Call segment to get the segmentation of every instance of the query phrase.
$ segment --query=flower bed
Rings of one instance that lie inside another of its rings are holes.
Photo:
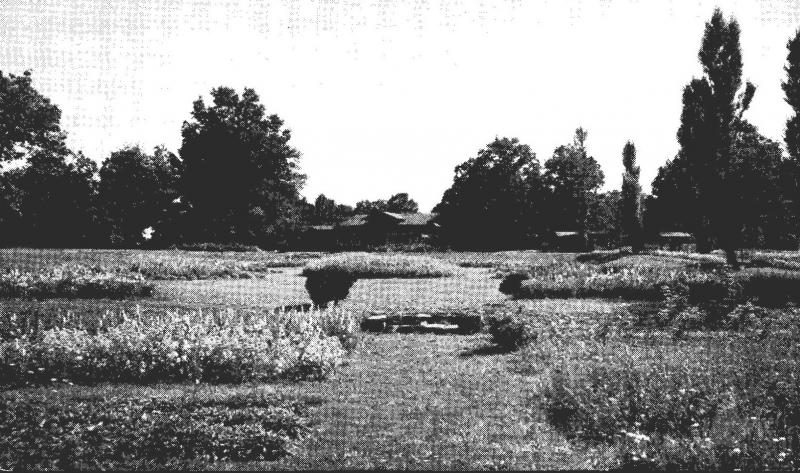
[[[7,384],[44,383],[62,380],[84,383],[101,381],[147,383],[161,381],[236,382],[278,379],[322,379],[340,364],[347,348],[355,347],[358,323],[351,313],[343,311],[286,312],[277,314],[229,312],[224,316],[198,312],[165,312],[159,317],[123,316],[120,324],[92,333],[78,328],[58,327],[35,334],[19,334],[0,343],[0,379]]]
[[[79,265],[63,265],[46,271],[32,272],[25,272],[12,269],[0,274],[0,297],[40,298],[113,298],[118,299],[132,297],[150,296],[154,288],[152,284],[146,283],[142,275],[116,271],[110,271],[104,268]]]

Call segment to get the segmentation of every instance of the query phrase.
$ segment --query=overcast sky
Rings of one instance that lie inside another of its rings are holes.
[[[293,132],[293,143],[303,154],[302,169],[309,176],[303,194],[312,200],[321,192],[343,204],[408,192],[426,212],[432,208],[452,181],[454,168],[498,136],[516,137],[533,148],[541,163],[551,156],[554,148],[570,141],[577,125],[588,129],[588,148],[606,173],[606,189],[620,188],[621,152],[626,139],[635,142],[646,191],[659,166],[676,153],[682,87],[701,72],[697,57],[704,25],[717,5],[740,22],[745,76],[759,87],[747,118],[769,137],[782,142],[784,123],[790,112],[780,89],[786,55],[785,43],[800,25],[800,1],[632,1],[628,0],[544,1],[381,1],[294,1],[172,0],[132,1],[0,0],[0,69],[8,74],[33,69],[35,87],[61,107],[70,146],[99,162],[120,146],[136,144],[149,148],[162,143],[177,153],[182,122],[190,117],[192,101],[219,85],[255,88],[268,112],[278,114]]]

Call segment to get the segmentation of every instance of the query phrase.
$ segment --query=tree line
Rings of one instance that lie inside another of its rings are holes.
[[[734,265],[736,247],[796,248],[800,229],[800,30],[789,42],[783,92],[793,111],[785,129],[786,156],[778,143],[764,136],[744,116],[757,90],[754,84],[743,82],[739,24],[716,9],[705,27],[698,58],[704,72],[691,80],[683,90],[681,122],[677,135],[680,150],[659,169],[649,196],[642,193],[634,143],[629,141],[622,146],[622,189],[600,192],[606,177],[587,147],[588,132],[579,126],[571,142],[558,147],[542,165],[530,147],[515,138],[497,138],[455,169],[453,182],[434,209],[441,227],[441,242],[451,247],[478,249],[520,248],[540,245],[556,231],[571,231],[587,242],[590,234],[611,235],[616,244],[629,245],[636,251],[659,231],[681,230],[693,233],[699,252],[721,247]],[[272,248],[284,246],[306,225],[329,225],[355,214],[373,211],[416,212],[419,205],[405,192],[374,201],[363,200],[351,208],[320,194],[312,204],[299,195],[306,178],[299,168],[301,154],[291,143],[291,132],[276,114],[268,114],[255,91],[246,87],[241,95],[227,86],[212,89],[210,105],[198,97],[181,129],[182,143],[177,155],[160,146],[149,152],[133,145],[113,152],[99,164],[68,148],[60,124],[61,110],[33,88],[30,71],[17,75],[0,73],[0,165],[0,245],[136,247],[147,244],[162,246],[182,242],[246,243]]]

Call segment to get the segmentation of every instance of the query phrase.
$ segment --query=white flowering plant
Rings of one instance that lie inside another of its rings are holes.
[[[358,326],[354,314],[340,309],[328,311],[269,313],[240,313],[230,310],[222,317],[199,311],[189,312],[165,311],[159,317],[123,314],[121,323],[93,333],[83,329],[59,327],[32,334],[18,334],[0,343],[0,376],[5,384],[20,384],[64,380],[83,383],[102,381],[145,383],[163,381],[238,382],[284,378],[299,379],[321,379],[327,376],[340,364],[347,350],[355,347]]]

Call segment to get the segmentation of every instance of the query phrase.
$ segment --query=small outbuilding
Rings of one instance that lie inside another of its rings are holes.
[[[680,250],[685,245],[694,243],[694,236],[690,233],[678,231],[674,231],[670,232],[665,232],[659,233],[659,248],[667,248],[671,250]]]

